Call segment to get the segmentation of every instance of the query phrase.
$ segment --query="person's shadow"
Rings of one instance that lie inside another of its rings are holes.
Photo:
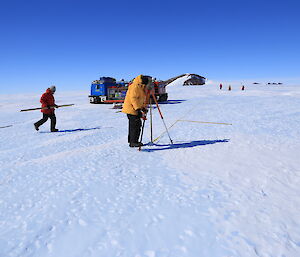
[[[165,150],[169,150],[183,148],[189,148],[193,147],[206,145],[220,143],[225,143],[229,142],[229,139],[224,139],[222,140],[201,140],[188,142],[184,143],[168,144],[150,144],[152,143],[145,144],[146,147],[150,147],[153,146],[153,148],[142,148],[141,151],[151,152]]]
[[[74,132],[83,131],[96,130],[101,128],[99,127],[95,127],[93,128],[84,128],[86,129],[81,128],[73,129],[64,130],[60,130],[58,131],[53,133],[69,132]],[[52,133],[54,132],[44,131],[39,132],[42,133]]]

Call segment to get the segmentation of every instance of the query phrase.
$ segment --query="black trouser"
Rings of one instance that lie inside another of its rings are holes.
[[[54,113],[52,114],[44,114],[43,112],[43,118],[34,124],[34,125],[38,127],[45,123],[48,119],[49,117],[51,121],[51,131],[55,129],[56,123],[56,117]]]
[[[129,120],[128,140],[128,143],[135,143],[139,142],[139,139],[141,130],[142,122],[139,116],[135,115],[127,114],[127,116]]]

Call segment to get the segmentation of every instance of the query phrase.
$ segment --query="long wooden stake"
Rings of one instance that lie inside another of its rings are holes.
[[[30,111],[39,110],[48,109],[48,107],[39,107],[41,108],[37,108],[25,109],[19,111],[21,112]],[[51,109],[62,107],[66,107],[75,105],[73,104],[67,104],[65,105],[51,106],[50,105],[50,109]]]
[[[0,127],[0,129],[3,128],[12,127],[14,125],[6,125],[8,126],[4,126]]]

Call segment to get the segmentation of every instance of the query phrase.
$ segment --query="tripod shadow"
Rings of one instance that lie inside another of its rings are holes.
[[[168,100],[166,101],[161,102],[157,103],[160,105],[161,104],[179,104],[187,100]]]
[[[142,148],[141,151],[150,152],[165,150],[179,149],[182,148],[190,148],[198,146],[202,146],[212,144],[221,143],[225,143],[229,142],[229,139],[225,139],[221,140],[201,140],[188,142],[184,143],[170,144],[155,144],[151,145],[151,143],[146,144],[145,146],[150,146],[148,147],[155,146],[155,148]]]
[[[42,131],[39,133],[58,133],[67,132],[71,132],[86,131],[100,129],[100,127],[96,127],[92,128],[88,128],[84,129],[82,128],[74,129],[64,130],[60,130],[56,132]]]

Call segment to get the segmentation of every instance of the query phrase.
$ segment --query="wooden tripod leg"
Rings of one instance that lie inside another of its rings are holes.
[[[173,143],[173,142],[168,131],[168,129],[165,123],[162,113],[158,104],[158,102],[153,92],[151,92],[153,98],[160,114],[162,120],[164,125],[170,141],[171,143],[172,145]]]

